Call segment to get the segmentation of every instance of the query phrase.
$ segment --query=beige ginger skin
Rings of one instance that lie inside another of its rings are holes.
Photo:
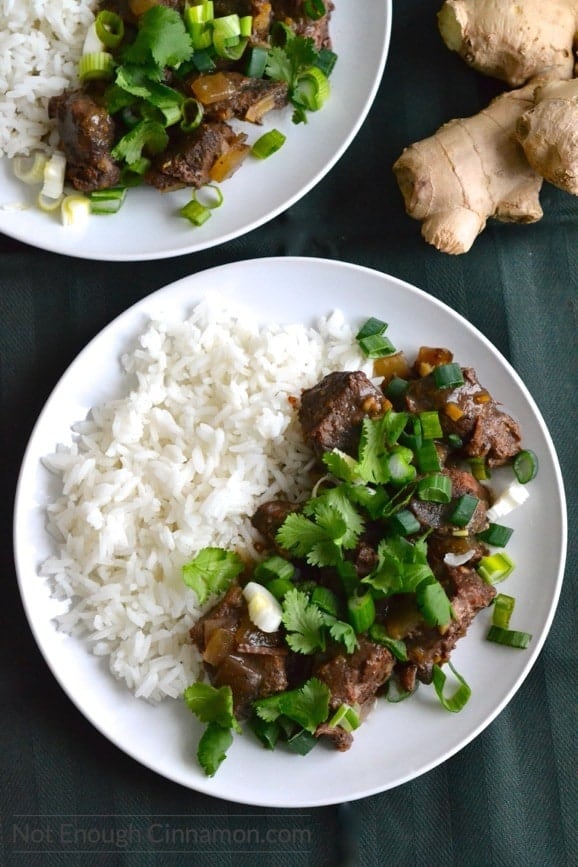
[[[534,76],[571,79],[574,68],[573,50],[578,46],[578,0],[445,0],[438,14],[438,25],[442,38],[449,49],[457,52],[468,65],[485,74],[505,81],[512,87],[518,87]]]
[[[517,122],[534,104],[534,84],[502,94],[494,99],[488,107],[473,117],[453,120],[443,126],[432,136],[405,148],[393,167],[409,216],[422,221],[422,234],[425,240],[441,251],[452,254],[460,254],[468,251],[490,217],[509,222],[530,223],[539,220],[543,214],[539,200],[542,179],[530,166],[515,136]]]
[[[578,195],[578,78],[565,81],[555,81],[536,88],[535,99],[535,106],[524,113],[518,120],[516,126],[516,136],[523,148],[529,165],[545,179],[554,185],[571,194]]]

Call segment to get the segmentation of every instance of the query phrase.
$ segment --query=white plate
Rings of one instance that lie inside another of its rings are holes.
[[[264,161],[249,158],[235,175],[221,186],[225,202],[201,228],[195,228],[178,214],[179,208],[190,199],[190,191],[162,195],[150,188],[130,190],[123,208],[115,217],[93,217],[84,229],[63,228],[58,215],[40,212],[34,207],[18,208],[19,203],[32,203],[32,193],[13,178],[8,159],[0,159],[0,232],[37,247],[66,255],[90,259],[123,261],[158,259],[195,252],[223,243],[261,226],[291,206],[321,180],[342,155],[357,133],[369,110],[381,80],[389,47],[391,27],[391,0],[371,3],[371,12],[361,14],[356,0],[337,0],[331,23],[332,40],[339,58],[332,75],[332,96],[321,112],[311,115],[308,124],[293,125],[290,109],[270,114],[261,127],[242,124],[251,142],[273,125],[286,134],[287,139],[280,153]]]
[[[401,784],[438,765],[466,745],[490,723],[513,696],[534,663],[550,627],[560,591],[566,551],[566,518],[563,486],[556,454],[539,410],[517,374],[486,338],[456,313],[422,291],[396,279],[371,270],[332,261],[302,258],[278,258],[246,261],[209,270],[184,279],[150,295],[116,319],[86,347],[60,380],[41,414],[27,449],[20,475],[15,508],[15,555],[21,593],[33,634],[55,676],[78,708],[108,739],[144,765],[192,789],[237,802],[280,807],[316,806],[360,798]],[[538,454],[541,470],[531,485],[531,497],[507,522],[516,529],[508,548],[518,567],[500,588],[518,599],[512,626],[533,633],[533,641],[526,651],[501,647],[484,641],[490,611],[483,612],[453,655],[453,662],[473,688],[473,696],[461,714],[451,714],[442,709],[429,687],[423,687],[409,700],[397,705],[382,701],[356,734],[353,748],[343,754],[320,746],[306,757],[264,750],[250,734],[236,738],[227,758],[213,779],[206,778],[196,765],[195,752],[200,729],[192,715],[176,700],[154,707],[132,697],[79,642],[56,631],[51,620],[51,600],[38,572],[39,563],[53,551],[44,527],[44,507],[54,494],[54,478],[41,467],[40,459],[69,437],[69,425],[83,417],[91,405],[121,394],[124,386],[117,359],[145,327],[149,315],[162,316],[164,310],[184,316],[205,292],[214,288],[257,311],[262,321],[301,321],[313,325],[319,317],[339,307],[355,324],[372,315],[388,321],[391,340],[411,354],[422,344],[449,346],[458,361],[475,367],[482,382],[521,423],[525,444]]]

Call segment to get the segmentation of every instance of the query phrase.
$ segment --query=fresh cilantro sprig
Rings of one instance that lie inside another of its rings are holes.
[[[286,593],[283,602],[283,610],[282,621],[286,631],[286,641],[291,649],[302,654],[309,654],[325,650],[327,643],[327,634],[335,641],[343,643],[348,653],[353,653],[359,644],[352,625],[321,609],[318,605],[311,601],[308,595],[302,590],[295,588]]]
[[[288,27],[284,27],[285,41],[283,45],[276,45],[269,50],[265,70],[265,77],[287,83],[288,87],[288,98],[294,109],[292,119],[294,123],[306,123],[308,111],[317,110],[325,100],[329,92],[328,77],[337,58],[332,52],[324,52],[332,55],[332,62],[328,64],[325,57],[316,49],[313,38],[295,35]],[[320,97],[320,88],[323,92],[323,97]],[[310,75],[313,68],[314,74]]]
[[[138,30],[134,42],[124,48],[122,55],[122,63],[135,65],[146,68],[151,77],[157,77],[160,81],[164,67],[176,68],[191,57],[193,50],[191,38],[186,29],[182,16],[175,10],[165,6],[157,5],[150,8],[140,17]]]
[[[207,547],[200,550],[193,560],[183,566],[182,572],[184,583],[196,593],[199,603],[204,604],[210,596],[219,594],[225,591],[232,582],[244,569],[243,560],[234,552],[216,547]]]
[[[318,725],[326,721],[329,713],[330,690],[328,686],[317,678],[312,677],[299,688],[281,692],[254,702],[253,706],[256,713],[261,719],[269,723],[276,722],[283,716],[293,721],[306,731],[314,733]]]
[[[241,728],[233,712],[233,702],[231,686],[225,686],[218,688],[203,682],[197,682],[188,687],[184,693],[185,703],[200,721],[207,724],[197,748],[197,759],[207,776],[213,776],[225,758],[228,750],[233,741],[233,732],[240,732]]]

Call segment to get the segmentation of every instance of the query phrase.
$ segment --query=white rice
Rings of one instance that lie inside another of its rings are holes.
[[[55,597],[67,601],[67,610],[57,619],[61,629],[86,641],[94,653],[107,659],[112,673],[138,695],[153,701],[180,695],[185,687],[199,676],[199,661],[188,639],[189,629],[201,612],[194,592],[183,585],[181,569],[203,546],[222,546],[257,556],[254,546],[257,536],[249,519],[259,504],[280,494],[296,500],[307,491],[311,454],[304,444],[291,399],[331,370],[363,368],[351,328],[337,310],[314,329],[299,325],[260,327],[247,311],[231,311],[230,305],[213,295],[196,307],[189,319],[181,323],[151,322],[134,352],[122,358],[127,395],[93,409],[88,419],[75,426],[72,445],[61,445],[44,463],[62,478],[62,494],[48,508],[48,528],[56,540],[57,553],[42,565]]]
[[[52,149],[56,144],[53,127],[48,117],[47,105],[50,97],[58,94],[77,81],[77,66],[87,31],[94,19],[93,11],[98,0],[0,0],[0,155],[28,154],[35,149]]]

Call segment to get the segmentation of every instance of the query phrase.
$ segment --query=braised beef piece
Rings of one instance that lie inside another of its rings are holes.
[[[353,734],[339,725],[335,726],[331,726],[327,723],[323,723],[318,725],[315,731],[315,737],[328,741],[339,751],[345,751],[349,749],[353,742]]]
[[[246,135],[237,133],[227,124],[222,122],[202,123],[195,131],[187,135],[176,133],[165,151],[153,159],[152,166],[146,174],[145,181],[163,192],[186,186],[191,186],[198,189],[210,181],[210,171],[216,160],[230,149],[246,139]]]
[[[357,458],[362,421],[365,417],[376,418],[382,416],[389,405],[383,394],[362,371],[331,372],[314,386],[303,391],[298,414],[304,437],[319,458],[325,452],[337,448]]]
[[[99,4],[99,9],[108,10],[116,13],[127,23],[132,24],[138,21],[138,17],[132,12],[130,0],[105,0]],[[159,6],[164,6],[182,12],[184,8],[185,4],[184,0],[155,0],[154,5]]]
[[[437,533],[450,534],[455,533],[456,525],[450,523],[449,518],[456,505],[456,501],[465,494],[477,497],[479,501],[467,527],[468,531],[472,534],[480,532],[487,527],[487,509],[490,504],[490,496],[488,491],[470,472],[449,466],[441,472],[450,477],[452,484],[452,500],[447,504],[424,501],[415,496],[410,500],[409,507],[419,522],[423,529],[435,529]]]
[[[235,118],[258,124],[262,122],[263,116],[270,111],[284,108],[288,103],[288,86],[286,82],[274,81],[248,77],[238,72],[230,71],[215,73],[227,81],[229,96],[216,102],[204,104],[204,118],[209,121],[225,121]],[[193,92],[203,103],[202,94],[198,94],[195,90],[195,80],[190,85]]]
[[[240,585],[234,583],[221,600],[198,620],[190,632],[191,639],[201,652],[205,668],[213,685],[220,687],[226,685],[231,686],[235,714],[241,719],[250,714],[252,701],[287,689],[289,684],[286,667],[288,651],[279,632],[265,634],[252,624],[248,616],[247,606]]]
[[[438,389],[432,374],[410,382],[406,397],[407,408],[414,413],[430,410],[439,410],[441,426],[446,435],[457,434],[463,441],[462,455],[470,457],[484,457],[490,467],[502,465],[519,452],[521,440],[520,428],[517,422],[500,409],[489,393],[479,384],[475,371],[471,368],[462,368],[464,384],[455,388]]]
[[[359,646],[353,654],[346,653],[341,646],[334,646],[326,658],[320,657],[313,667],[313,675],[328,686],[331,693],[330,706],[335,711],[341,704],[358,705],[363,713],[369,710],[378,692],[390,676],[394,665],[394,658],[388,649],[372,641],[363,635],[358,636]]]
[[[89,192],[114,186],[120,181],[120,168],[110,154],[115,140],[115,122],[104,106],[99,103],[94,97],[84,90],[71,90],[51,98],[48,107],[49,116],[55,119],[61,146],[67,159],[66,178],[78,191]]]
[[[442,634],[438,628],[429,626],[422,620],[412,626],[404,637],[410,664],[414,666],[418,680],[427,683],[431,681],[431,671],[434,664],[442,665],[447,662],[458,640],[466,634],[467,630],[478,612],[492,603],[496,593],[495,587],[485,582],[470,564],[457,567],[446,567],[446,591],[450,599],[454,616],[447,629]],[[405,671],[405,678],[411,678],[410,672]]]
[[[283,500],[267,501],[259,506],[251,519],[252,524],[264,538],[265,542],[273,548],[277,548],[275,537],[277,532],[289,514],[299,511],[299,505]]]

